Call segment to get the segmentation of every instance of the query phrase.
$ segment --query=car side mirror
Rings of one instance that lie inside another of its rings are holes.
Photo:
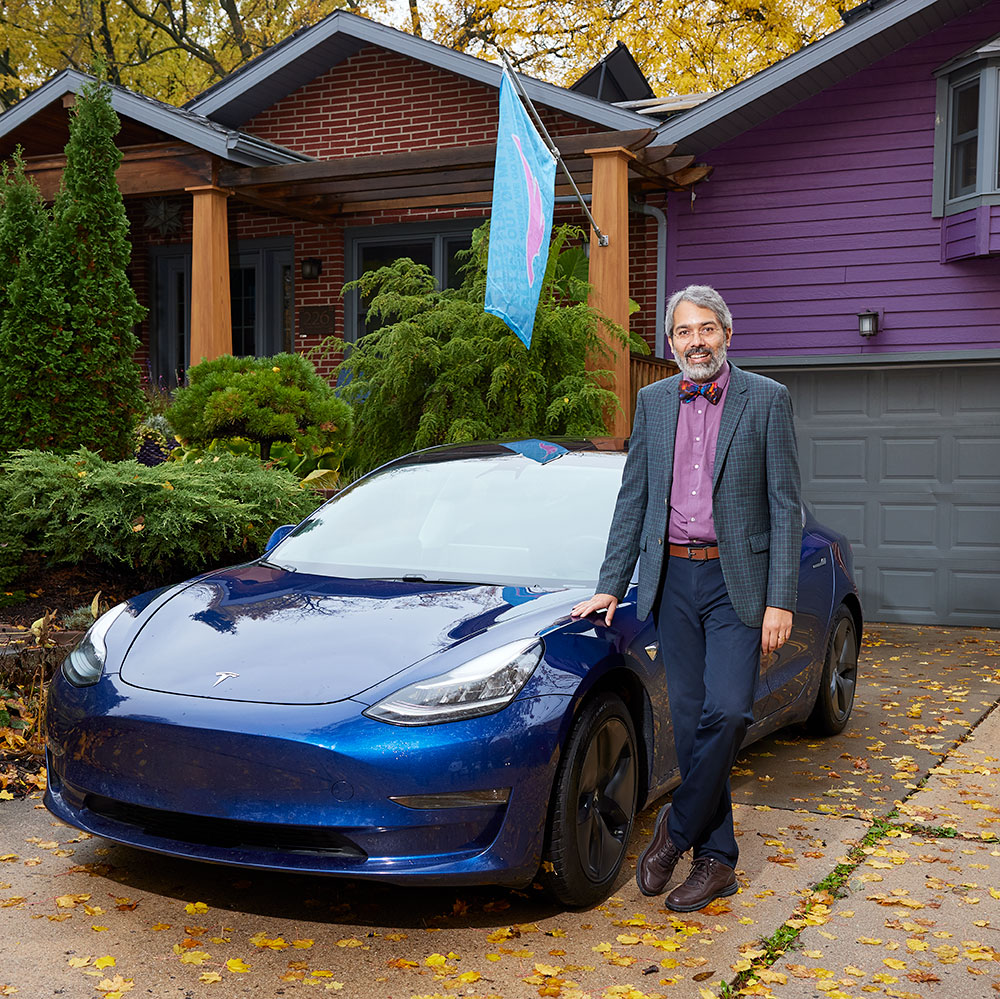
[[[294,529],[295,525],[287,524],[278,527],[271,534],[267,543],[263,554],[266,555],[275,547]]]

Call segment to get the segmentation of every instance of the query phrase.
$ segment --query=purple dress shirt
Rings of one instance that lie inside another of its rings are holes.
[[[676,430],[668,528],[668,539],[671,544],[716,543],[712,502],[712,482],[717,441],[730,378],[730,370],[728,360],[715,380],[723,390],[719,403],[713,404],[701,396],[689,403],[681,403]]]

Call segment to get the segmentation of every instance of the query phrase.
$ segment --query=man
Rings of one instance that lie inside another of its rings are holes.
[[[671,297],[665,318],[672,351],[681,373],[640,390],[625,469],[595,596],[573,607],[574,617],[604,611],[609,626],[639,559],[637,614],[642,620],[652,609],[666,676],[681,783],[657,817],[652,840],[639,859],[636,876],[640,890],[651,897],[663,893],[683,852],[693,850],[691,874],[665,899],[668,909],[690,912],[739,889],[735,873],[737,854],[728,777],[750,721],[761,656],[769,656],[789,638],[796,601],[801,540],[799,477],[790,400],[786,389],[775,381],[743,371],[726,360],[732,336],[732,315],[718,292],[706,286],[689,286]]]

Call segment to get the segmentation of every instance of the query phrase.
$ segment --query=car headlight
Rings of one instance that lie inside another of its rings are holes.
[[[95,684],[102,675],[107,655],[105,640],[108,630],[122,612],[126,610],[127,604],[122,602],[101,616],[91,627],[63,662],[63,674],[75,686],[85,686]]]
[[[402,726],[420,726],[464,719],[494,713],[509,704],[525,684],[542,658],[545,644],[536,638],[505,645],[475,658],[443,674],[410,684],[366,709],[363,713],[370,718]]]

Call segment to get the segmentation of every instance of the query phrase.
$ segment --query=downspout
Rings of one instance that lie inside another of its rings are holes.
[[[657,249],[655,310],[655,356],[661,358],[665,357],[665,337],[664,333],[666,290],[667,219],[663,209],[643,202],[633,202],[629,206],[641,213],[654,218],[657,224]]]

